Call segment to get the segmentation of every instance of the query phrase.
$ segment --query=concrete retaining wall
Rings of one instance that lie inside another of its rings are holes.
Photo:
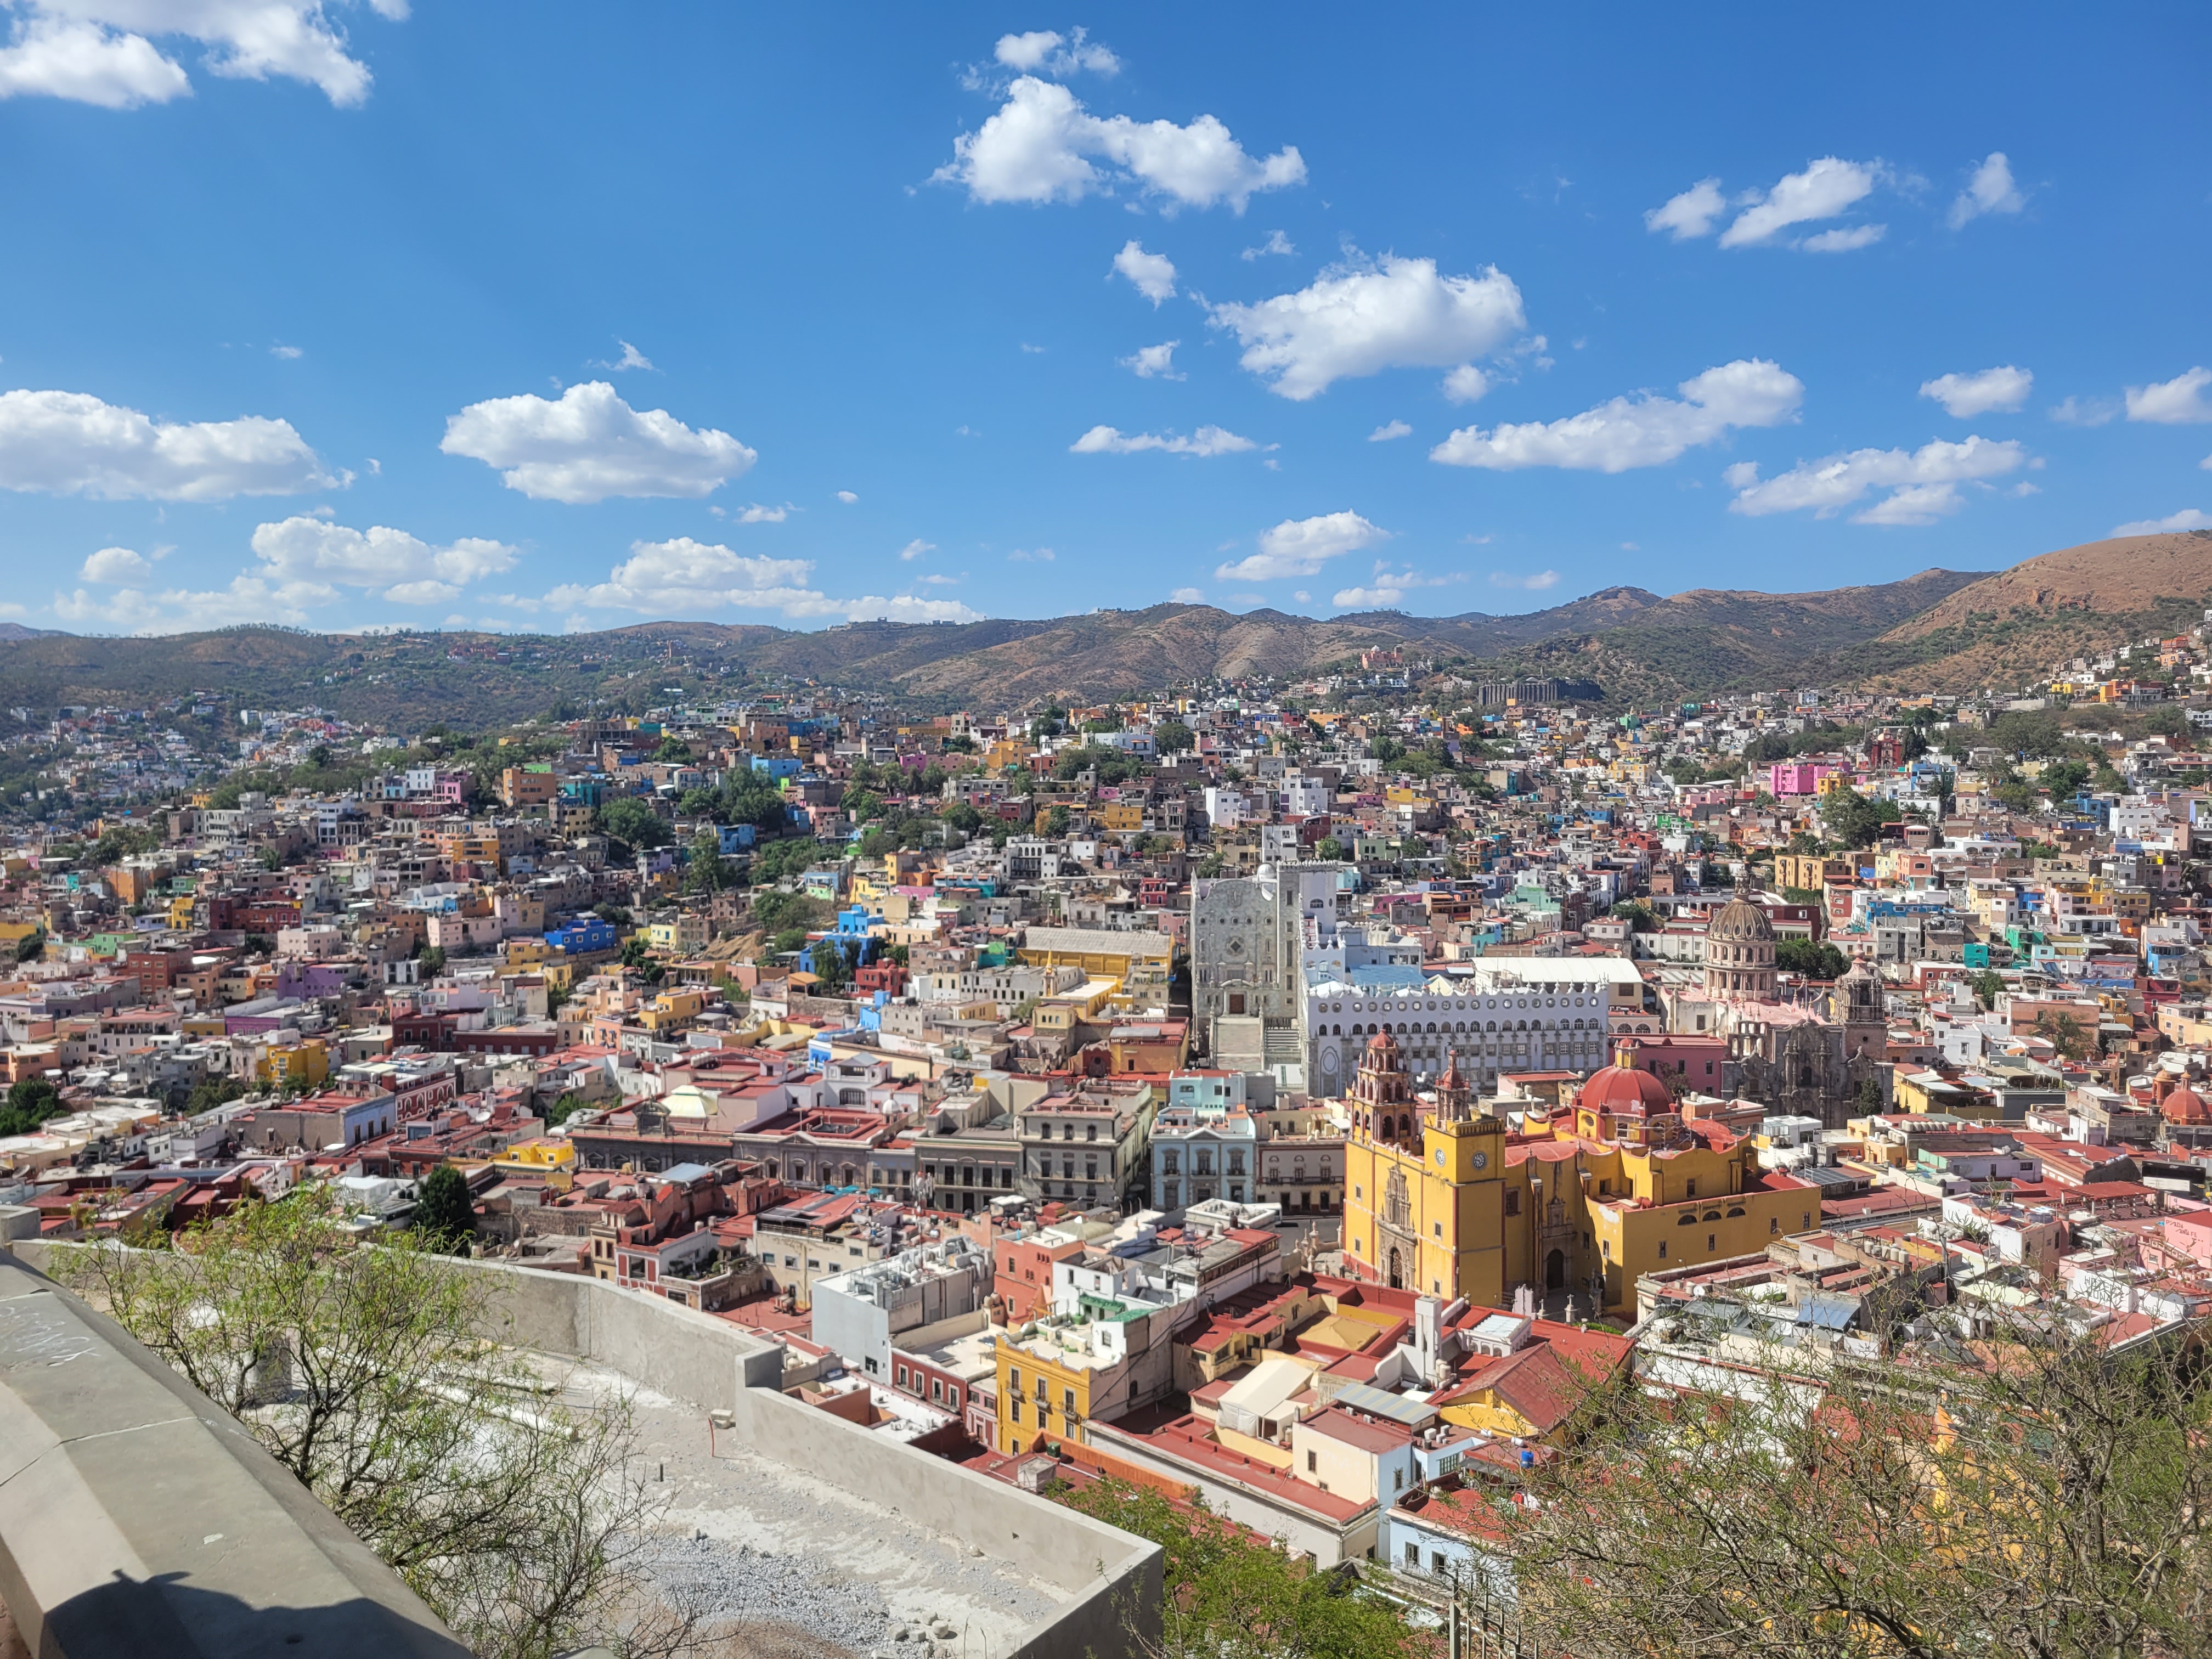
[[[1157,1638],[1164,1553],[1158,1547],[1073,1510],[811,1407],[780,1392],[783,1349],[727,1321],[593,1279],[489,1261],[462,1261],[455,1267],[495,1285],[495,1322],[484,1334],[501,1342],[591,1361],[672,1398],[732,1413],[733,1432],[758,1452],[830,1486],[892,1508],[922,1525],[1070,1592],[1071,1600],[1027,1630],[1006,1659],[1123,1659],[1140,1653],[1139,1637]],[[43,1267],[49,1246],[27,1239],[13,1246],[19,1256]]]
[[[309,1653],[343,1659],[467,1659],[467,1654],[425,1605],[235,1422],[106,1316],[0,1251],[0,1594],[27,1650],[39,1659],[138,1659],[157,1654],[184,1659],[283,1659]]]
[[[747,1391],[734,1413],[736,1431],[757,1449],[826,1483],[898,1510],[901,1514],[1073,1593],[1073,1600],[1027,1630],[1008,1659],[1115,1659],[1142,1652],[1139,1637],[1158,1638],[1163,1553],[1158,1547],[1040,1497],[921,1452],[769,1389]]]

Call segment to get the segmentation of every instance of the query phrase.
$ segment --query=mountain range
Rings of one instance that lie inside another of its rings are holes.
[[[1789,594],[1698,588],[1664,597],[1635,586],[1612,586],[1540,612],[1425,617],[1385,611],[1314,619],[1265,608],[1237,615],[1203,605],[1170,604],[1038,620],[992,619],[968,624],[859,623],[807,633],[755,625],[664,621],[587,634],[538,636],[460,633],[324,635],[259,627],[149,638],[86,637],[0,623],[0,707],[153,702],[202,693],[239,707],[324,707],[347,718],[482,726],[566,708],[641,709],[733,673],[778,675],[883,692],[919,707],[994,708],[1129,696],[1207,678],[1296,678],[1354,662],[1363,649],[1392,647],[1463,678],[1554,676],[1609,705],[1813,684],[1944,693],[2016,686],[2065,662],[2131,640],[2195,626],[2212,603],[2212,532],[2197,531],[2108,539],[2047,553],[1992,574],[1929,569],[1898,581]]]

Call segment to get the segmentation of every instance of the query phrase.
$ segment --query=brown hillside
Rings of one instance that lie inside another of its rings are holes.
[[[2212,532],[2197,531],[2109,539],[2085,544],[2036,556],[1962,588],[1885,635],[1891,641],[1916,639],[1939,629],[1960,624],[1977,613],[2007,615],[2023,610],[2051,615],[2067,609],[2118,615],[2147,612],[2161,599],[2197,599],[2212,588]]]

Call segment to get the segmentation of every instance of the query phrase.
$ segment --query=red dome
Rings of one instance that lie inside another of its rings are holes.
[[[1387,1031],[1377,1031],[1370,1039],[1366,1047],[1370,1051],[1388,1051],[1395,1048],[1395,1038]]]
[[[1596,1070],[1583,1085],[1577,1100],[1581,1109],[1607,1112],[1618,1115],[1644,1115],[1675,1110],[1675,1103],[1663,1082],[1656,1074],[1641,1069],[1616,1064]]]
[[[2212,1124],[2212,1107],[2191,1088],[2184,1086],[2172,1091],[2160,1104],[2160,1109],[2168,1122],[2179,1124]]]

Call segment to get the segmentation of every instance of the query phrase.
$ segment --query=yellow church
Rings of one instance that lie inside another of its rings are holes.
[[[1753,1253],[1784,1235],[1810,1231],[1820,1218],[1817,1188],[1759,1167],[1753,1142],[1708,1121],[1685,1117],[1660,1078],[1620,1060],[1590,1075],[1569,1106],[1526,1110],[1519,1133],[1474,1098],[1453,1061],[1437,1081],[1431,1103],[1416,1098],[1394,1038],[1385,1031],[1369,1042],[1350,1097],[1344,1249],[1348,1270],[1388,1285],[1500,1308],[1524,1285],[1547,1298],[1577,1298],[1594,1313],[1632,1316],[1637,1279],[1647,1272]]]

